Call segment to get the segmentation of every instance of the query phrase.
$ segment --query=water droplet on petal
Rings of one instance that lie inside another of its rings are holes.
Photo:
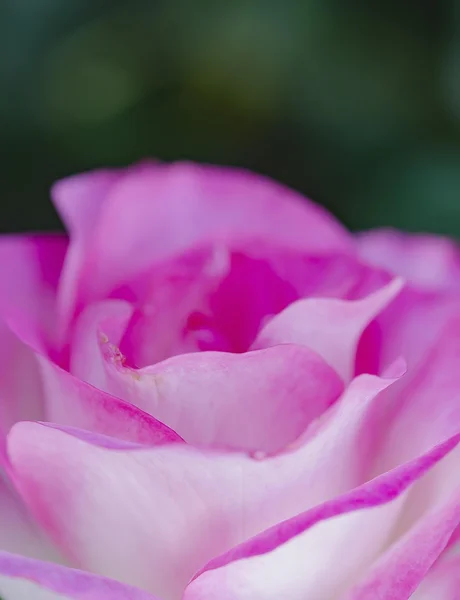
[[[255,460],[262,460],[266,458],[267,457],[267,453],[264,451],[261,450],[251,451],[250,456]]]

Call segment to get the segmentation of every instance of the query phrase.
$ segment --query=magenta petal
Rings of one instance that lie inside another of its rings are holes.
[[[213,294],[227,276],[231,267],[230,252],[225,248],[212,246],[193,250],[158,265],[154,266],[124,287],[114,292],[114,296],[129,299],[136,308],[135,312],[123,339],[122,349],[128,353],[131,361],[138,366],[143,366],[157,362],[173,355],[200,349],[199,338],[200,332],[190,331],[194,316],[210,313],[210,304]],[[213,349],[226,350],[230,349],[218,347]]]
[[[403,280],[395,279],[386,286],[361,300],[350,301],[328,298],[306,298],[293,303],[271,320],[261,331],[252,347],[259,348],[285,343],[303,344],[318,352],[341,376],[345,381],[349,381],[354,372],[356,351],[360,337],[365,328],[401,290]]]
[[[112,173],[105,172],[81,175],[57,184],[54,190],[55,202],[63,214],[72,236],[72,243],[64,277],[65,284],[62,290],[62,305],[65,310],[69,309],[72,297],[90,299],[100,298],[125,281],[140,273],[153,263],[167,258],[194,246],[213,241],[231,243],[252,239],[267,240],[303,250],[325,251],[340,250],[352,251],[351,238],[334,219],[323,210],[298,194],[265,178],[238,170],[178,163],[173,165],[148,164]]]
[[[31,599],[51,600],[158,600],[152,595],[141,590],[124,585],[116,581],[80,571],[63,567],[50,563],[42,562],[0,551],[0,595],[7,600]]]
[[[39,235],[19,236],[1,236],[0,241],[0,272],[4,283],[0,295],[0,317],[15,325],[14,329],[21,337],[31,344],[44,350],[49,349],[55,341],[56,309],[56,293],[62,265],[67,248],[67,238],[63,236]]]
[[[389,275],[361,264],[346,254],[321,256],[307,254],[268,243],[256,242],[232,249],[220,244],[196,248],[148,269],[136,278],[113,292],[113,297],[129,301],[137,308],[123,340],[121,350],[138,366],[146,366],[177,354],[199,350],[213,350],[241,352],[249,348],[267,319],[277,314],[293,302],[303,297],[332,297],[352,299],[361,298],[380,288],[391,279]]]

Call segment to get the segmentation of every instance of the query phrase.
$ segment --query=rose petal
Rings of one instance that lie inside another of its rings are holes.
[[[290,344],[239,355],[217,352],[205,352],[179,356],[138,371],[110,364],[110,390],[152,414],[179,432],[189,443],[271,453],[277,452],[293,441],[338,398],[343,388],[342,383],[333,370],[315,353],[303,347]]]
[[[384,268],[403,277],[417,286],[426,290],[458,290],[460,286],[460,254],[458,246],[453,240],[433,235],[419,234],[409,234],[390,229],[382,229],[359,234],[356,239],[358,249],[360,254],[365,261],[373,265]]]
[[[393,595],[397,592],[413,590],[448,542],[450,534],[460,521],[460,480],[458,476],[450,488],[457,489],[454,501],[448,494],[437,506],[431,508],[415,527],[402,532],[399,517],[402,507],[410,502],[413,491],[420,483],[419,479],[459,443],[460,434],[425,455],[384,475],[352,492],[276,526],[217,560],[212,561],[188,587],[183,600],[210,600],[218,596],[221,600],[269,600],[285,596],[292,600],[302,600],[309,596],[326,600],[336,598],[365,573],[379,553],[384,551],[383,559],[371,571],[372,586],[362,583],[368,595],[361,595],[361,587],[356,589],[349,598],[406,598],[406,595]],[[388,595],[380,593],[379,583],[383,583]],[[386,571],[382,572],[381,563],[385,563]],[[394,544],[394,535],[401,539]],[[425,544],[414,547],[423,540]]]
[[[30,559],[0,551],[0,594],[7,600],[71,600],[155,600],[154,596],[143,591],[96,575],[63,567],[53,564]]]
[[[129,303],[118,300],[111,300],[89,305],[81,315],[76,325],[71,346],[70,365],[70,372],[80,378],[85,380],[99,388],[108,391],[106,368],[106,362],[100,347],[110,343],[114,348],[118,347],[134,310]],[[118,353],[120,361],[124,358]]]
[[[97,226],[107,195],[121,176],[115,170],[101,170],[70,177],[54,183],[51,192],[53,201],[72,238],[66,258],[59,290],[58,306],[61,335],[63,334],[74,309],[81,277],[86,263],[90,258],[93,245],[93,237],[97,235]]]
[[[432,567],[427,576],[411,597],[411,600],[459,600],[460,596],[460,555],[447,555],[443,557]]]
[[[381,372],[398,357],[403,356],[409,368],[418,367],[448,323],[459,315],[459,304],[456,294],[450,294],[426,292],[417,290],[410,286],[406,286],[390,305],[386,307],[364,333],[360,342],[361,360],[363,351],[376,358],[377,372]]]
[[[58,562],[63,562],[57,550],[39,529],[30,516],[21,500],[9,482],[6,475],[2,470],[0,473],[0,550],[18,553],[31,557]]]
[[[318,352],[341,376],[345,381],[349,381],[354,372],[356,352],[360,336],[371,320],[398,294],[402,287],[402,280],[396,279],[380,290],[361,300],[349,301],[325,298],[310,298],[298,300],[272,319],[261,331],[253,345],[254,348],[268,347],[276,344],[289,343],[303,344]]]
[[[422,361],[414,365],[389,390],[382,393],[379,401],[368,414],[368,425],[374,432],[375,455],[379,457],[375,466],[376,472],[389,469],[397,464],[410,460],[460,430],[460,405],[459,401],[460,373],[458,366],[460,359],[460,316],[449,321],[436,341],[432,345]]]
[[[456,434],[417,458],[394,468],[344,494],[316,506],[287,520],[277,524],[271,528],[233,548],[228,552],[210,561],[201,572],[222,567],[236,560],[248,558],[269,552],[300,534],[319,522],[350,512],[380,505],[391,501],[405,493],[410,486],[409,500],[399,507],[400,516],[398,527],[404,522],[406,531],[421,515],[414,517],[413,513],[420,489],[425,488],[424,481],[437,484],[449,470],[451,471],[459,453],[452,450],[458,446],[460,434]],[[426,512],[428,506],[435,505],[448,496],[453,487],[458,487],[457,477],[455,475],[437,489],[421,512]],[[411,518],[406,518],[408,513]]]
[[[213,294],[227,276],[231,268],[231,254],[226,248],[214,246],[191,251],[171,260],[156,265],[138,278],[113,293],[115,297],[129,300],[137,308],[123,338],[122,349],[128,353],[131,363],[141,366],[155,363],[170,356],[200,349],[200,332],[191,331],[191,322],[194,315],[202,315],[210,312],[210,301]],[[215,340],[219,332],[207,331],[208,337],[212,336],[215,345],[224,346],[228,341],[220,338]]]
[[[63,236],[39,236],[1,236],[0,241],[0,271],[3,281],[8,283],[2,289],[0,296],[0,317],[15,325],[15,331],[36,347],[47,348],[54,342],[55,310],[55,296],[61,270],[67,248],[67,239]]]
[[[40,420],[44,418],[44,402],[39,371],[35,355],[31,348],[20,340],[5,322],[0,319],[0,454],[3,450],[4,440],[6,434],[14,423],[21,420]]]
[[[108,394],[75,377],[43,357],[39,357],[42,372],[44,387],[46,414],[47,419],[59,424],[82,428],[94,432],[115,437],[124,440],[149,445],[182,441],[179,435],[158,420],[129,403]]]
[[[51,420],[64,425],[71,425],[142,444],[151,444],[182,441],[179,435],[162,423],[129,403],[105,393],[82,381],[65,371],[48,359],[25,344],[7,327],[0,323],[0,448],[3,444],[4,437],[14,423],[23,420]]]
[[[63,310],[70,310],[71,299],[93,300],[102,296],[121,283],[146,269],[149,265],[207,241],[237,242],[246,239],[265,239],[299,249],[324,251],[343,250],[351,251],[350,238],[336,221],[322,209],[296,193],[265,178],[238,170],[180,163],[171,165],[150,164],[121,171],[115,174],[105,172],[80,176],[57,184],[53,191],[53,197],[71,232],[75,231],[61,299]],[[95,203],[97,208],[87,209]]]
[[[1,236],[0,241],[0,273],[4,283],[0,295],[0,448],[3,449],[4,436],[13,423],[19,420],[44,418],[40,378],[34,354],[25,341],[44,352],[51,352],[56,341],[54,333],[55,309],[55,296],[60,272],[67,246],[67,239],[63,236],[34,236]]]
[[[118,301],[94,304],[84,312],[77,328],[71,363],[72,371],[79,377],[115,396],[125,399],[153,416],[173,429],[189,443],[210,446],[229,447],[244,450],[276,452],[295,440],[309,424],[337,399],[344,387],[334,371],[316,353],[305,347],[288,344],[262,350],[240,354],[217,352],[204,352],[177,356],[152,366],[137,370],[125,366],[117,349],[112,346],[110,334],[117,340],[130,308]],[[97,339],[107,333],[106,340],[98,350],[104,352],[104,357],[94,355]],[[115,326],[117,317],[122,326]]]
[[[116,440],[76,431],[65,432],[38,424],[24,423],[15,425],[9,437],[9,453],[14,482],[35,517],[66,556],[79,566],[150,590],[166,600],[179,597],[192,575],[209,560],[270,526],[361,484],[368,468],[367,444],[369,440],[363,428],[366,413],[379,392],[392,382],[364,376],[355,381],[314,436],[309,437],[289,452],[264,460],[257,456],[199,450],[185,444],[170,444],[140,449]]]
[[[346,255],[311,256],[272,244],[259,243],[231,249],[220,245],[207,246],[187,252],[173,259],[157,265],[112,293],[113,297],[127,300],[136,306],[135,314],[123,339],[121,349],[137,367],[152,364],[176,354],[199,350],[213,350],[241,352],[249,348],[266,319],[278,313],[295,300],[306,296],[352,298],[360,298],[378,289],[388,282],[389,276],[382,272],[365,266]]]
[[[460,522],[460,494],[458,490],[440,506],[432,510],[395,544],[387,550],[373,566],[368,573],[358,585],[354,587],[344,600],[366,600],[373,597],[378,598],[397,598],[403,600],[413,598],[412,594],[424,579],[430,568],[446,547],[453,532]],[[445,596],[436,596],[434,600]]]

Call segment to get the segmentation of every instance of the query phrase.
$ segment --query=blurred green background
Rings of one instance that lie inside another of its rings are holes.
[[[51,182],[64,175],[104,165],[124,165],[148,156],[169,160],[184,159],[239,165],[276,177],[327,206],[352,229],[386,225],[460,235],[460,2],[452,0],[282,0],[0,0],[0,100],[2,213],[1,231],[56,229],[60,224],[49,202],[48,190]]]

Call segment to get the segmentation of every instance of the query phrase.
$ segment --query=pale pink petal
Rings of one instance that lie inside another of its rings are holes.
[[[72,235],[77,234],[82,236],[86,239],[90,238],[96,226],[107,196],[111,189],[121,177],[121,172],[114,169],[103,169],[71,176],[54,183],[51,191],[52,199],[67,229]]]
[[[170,165],[153,164],[130,168],[116,173],[86,174],[58,184],[53,193],[58,208],[64,212],[64,217],[71,232],[87,230],[85,235],[77,234],[73,241],[61,300],[63,310],[70,310],[70,300],[99,298],[124,281],[140,273],[153,263],[205,242],[220,241],[233,244],[249,239],[267,240],[301,250],[315,251],[352,250],[351,238],[334,219],[323,210],[298,194],[263,177],[233,169],[178,163]],[[98,207],[87,210],[91,203],[96,203]]]
[[[403,280],[395,279],[385,287],[361,300],[349,301],[325,298],[310,298],[298,300],[272,319],[262,330],[254,343],[253,348],[269,347],[276,344],[293,343],[306,345],[320,354],[339,374],[345,381],[349,381],[355,371],[355,358],[359,340],[365,328],[401,290]]]
[[[98,433],[115,437],[124,440],[147,445],[182,441],[179,435],[158,420],[129,403],[108,394],[79,379],[51,362],[44,357],[40,357],[39,361],[43,378],[46,419],[59,424],[77,427]]]
[[[62,236],[32,236],[0,236],[0,276],[2,280],[2,288],[0,294],[0,448],[3,448],[4,436],[13,423],[19,420],[30,419],[40,419],[44,418],[40,378],[35,356],[28,344],[45,352],[52,352],[55,340],[54,332],[56,292],[60,272],[67,246],[67,239]]]
[[[425,579],[410,598],[413,600],[460,600],[460,555],[450,554],[446,553],[446,556],[441,558],[432,568]]]
[[[279,523],[254,537],[233,548],[228,552],[211,560],[195,577],[208,570],[220,568],[234,561],[267,553],[305,531],[317,523],[339,515],[389,502],[410,490],[405,497],[409,496],[409,501],[405,500],[399,508],[400,516],[398,528],[403,526],[407,531],[420,515],[411,515],[416,504],[420,489],[427,486],[422,485],[427,479],[431,483],[437,483],[453,466],[459,455],[457,448],[460,438],[460,434],[456,434],[424,454],[414,459],[380,475],[348,492],[316,506],[292,518]],[[455,475],[431,496],[430,501],[422,508],[425,513],[428,505],[434,506],[454,489],[458,489],[458,476]]]
[[[27,511],[23,503],[11,485],[5,473],[0,469],[0,550],[16,553],[35,558],[57,562],[63,561],[57,550],[39,529]]]
[[[182,440],[177,434],[161,422],[131,404],[97,389],[67,372],[20,340],[9,328],[0,321],[0,448],[3,447],[4,437],[15,422],[23,420],[51,420],[60,424],[76,426],[100,433],[143,444],[154,444]],[[91,361],[91,353],[80,358]],[[97,358],[102,362],[98,346]]]
[[[5,322],[0,319],[0,453],[3,448],[5,435],[14,423],[21,420],[39,420],[45,418],[44,405],[40,374],[35,354],[30,346],[21,341]]]
[[[363,375],[353,383],[348,392],[315,432],[289,451],[264,460],[263,456],[203,451],[184,444],[170,444],[141,448],[119,441],[73,430],[65,432],[38,424],[27,423],[17,424],[10,433],[9,442],[12,476],[21,495],[38,521],[73,564],[150,590],[166,600],[179,598],[188,580],[211,559],[269,527],[367,481],[369,434],[364,430],[366,414],[379,392],[392,383]]]
[[[381,394],[380,402],[375,404],[368,415],[368,425],[374,432],[375,455],[379,458],[375,465],[376,472],[388,469],[401,462],[410,460],[460,430],[460,404],[459,400],[460,380],[460,317],[458,316],[448,322],[421,361],[409,368],[406,374],[389,389]]]
[[[396,537],[399,532],[396,528],[394,544],[389,547],[343,600],[366,600],[370,598],[395,598],[399,600],[406,600],[413,597],[412,594],[422,582],[432,566],[448,545],[451,536],[460,523],[460,490],[458,484],[458,465],[459,457],[458,450],[446,458],[452,463],[449,469],[450,482],[441,477],[436,478],[436,472],[428,473],[427,478],[432,479],[431,483],[442,483],[444,489],[442,494],[437,492],[436,504],[426,503],[420,515],[420,491],[415,491],[412,499],[414,507],[408,502],[405,508],[405,518],[398,524],[400,529],[407,521],[411,525],[409,529],[403,529],[401,537]],[[421,480],[419,486],[427,488],[426,481]],[[437,596],[432,600],[444,599],[444,596]],[[442,470],[444,466],[442,462],[438,467]],[[419,518],[414,518],[414,513]]]
[[[393,598],[401,600],[409,595],[395,595],[396,591],[413,590],[445,547],[453,530],[460,521],[460,476],[451,483],[451,491],[455,490],[455,496],[446,494],[439,503],[430,507],[414,528],[401,529],[400,517],[402,508],[410,505],[414,490],[423,480],[427,472],[458,445],[458,435],[425,455],[388,473],[343,496],[276,526],[209,564],[187,588],[183,600],[212,600],[217,597],[221,600],[273,600],[284,597],[294,600],[304,600],[307,596],[324,600],[335,600],[370,571],[374,587],[366,587],[368,595],[362,594],[356,589],[352,598]],[[383,552],[382,562],[388,561],[386,573],[380,573],[387,595],[379,593],[375,577],[380,567],[380,561],[373,568],[372,563]],[[401,552],[403,547],[407,554]]]
[[[356,239],[357,246],[362,259],[371,264],[388,270],[403,277],[417,286],[427,290],[460,290],[460,252],[458,246],[453,240],[437,236],[425,234],[409,234],[390,229],[367,231],[359,234]]]
[[[277,452],[293,441],[338,398],[344,386],[334,371],[315,353],[305,347],[288,344],[238,355],[219,352],[204,352],[178,356],[138,371],[121,366],[115,356],[114,362],[108,362],[109,390],[137,405],[178,431],[190,443],[218,447],[229,447],[250,451]]]
[[[111,339],[117,343],[126,318],[129,314],[129,307],[117,300],[93,305],[83,313],[77,328],[71,361],[72,372],[79,377],[115,396],[128,401],[172,428],[189,443],[274,453],[296,439],[312,421],[337,399],[343,388],[343,384],[332,368],[327,365],[321,357],[307,347],[288,344],[241,354],[218,352],[204,352],[181,355],[142,369],[133,369],[123,364],[123,360]]]
[[[360,341],[357,359],[357,372],[368,372],[368,357],[372,357],[373,364],[376,370],[370,372],[381,372],[398,357],[403,356],[410,368],[416,367],[424,358],[442,331],[451,320],[459,316],[459,304],[457,295],[452,293],[434,293],[417,290],[410,286],[406,286],[394,300],[371,324],[364,333]]]
[[[7,600],[158,600],[154,596],[139,589],[124,585],[116,581],[73,569],[69,569],[52,563],[43,562],[4,552],[0,552],[0,595]]]
[[[103,302],[90,305],[84,310],[76,324],[72,340],[70,352],[70,372],[82,379],[103,390],[108,391],[107,372],[107,366],[101,348],[106,346],[109,342],[114,348],[119,346],[133,312],[133,307],[127,302],[119,300],[109,300]],[[119,351],[117,355],[119,362],[123,359]]]

